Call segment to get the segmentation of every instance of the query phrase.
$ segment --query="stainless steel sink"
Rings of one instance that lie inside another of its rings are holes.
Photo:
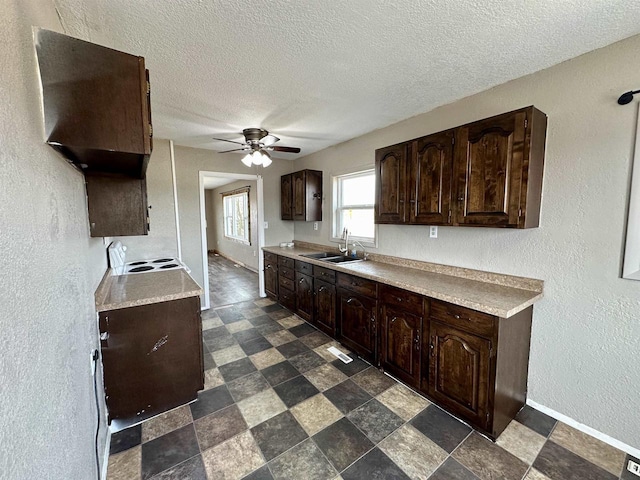
[[[349,257],[341,256],[334,256],[336,257],[331,257],[322,259],[320,260],[332,263],[336,263],[355,262],[362,261],[362,259],[358,258]]]
[[[318,252],[320,253],[307,254],[303,254],[299,256],[310,258],[319,259],[323,259],[331,257],[338,257],[339,255],[338,253],[332,252]]]

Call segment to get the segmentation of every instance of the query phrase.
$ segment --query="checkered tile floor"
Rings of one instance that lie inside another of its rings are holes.
[[[195,480],[232,479],[350,480],[361,479],[477,479],[550,480],[632,479],[623,469],[626,454],[526,406],[494,444],[419,395],[352,355],[354,361],[346,365],[327,352],[328,347],[337,343],[273,301],[262,299],[204,312],[203,319],[206,384],[197,401],[112,435],[108,479],[166,479]]]

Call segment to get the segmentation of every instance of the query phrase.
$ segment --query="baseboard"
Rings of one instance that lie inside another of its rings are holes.
[[[257,269],[253,269],[255,268],[249,266],[244,263],[237,260],[225,254],[224,254],[217,250],[213,250],[213,253],[223,257],[237,264],[242,266],[242,267],[255,273],[258,273]]]
[[[565,415],[538,403],[528,398],[526,404],[566,424],[603,442],[627,453],[637,458],[640,458],[640,449],[635,448],[579,422]]]
[[[101,480],[107,480],[108,465],[109,455],[110,450],[111,432],[107,425],[107,437],[105,443],[105,448],[103,461],[101,467]]]

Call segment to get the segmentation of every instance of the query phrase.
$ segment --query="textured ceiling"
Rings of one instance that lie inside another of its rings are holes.
[[[243,127],[263,127],[281,138],[281,145],[302,147],[300,155],[280,154],[281,159],[302,156],[396,122],[633,35],[640,33],[640,3],[636,0],[432,0],[398,1],[351,0],[304,1],[174,0],[53,0],[68,34],[145,57],[151,76],[154,135],[175,140],[177,144],[216,150],[228,149],[230,144],[209,140],[213,135],[240,141]]]

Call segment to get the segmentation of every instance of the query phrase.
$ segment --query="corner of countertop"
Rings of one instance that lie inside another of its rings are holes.
[[[113,275],[113,270],[109,267],[104,274],[94,294],[95,305],[97,310],[100,305],[104,304],[106,298],[111,287],[111,282]]]

